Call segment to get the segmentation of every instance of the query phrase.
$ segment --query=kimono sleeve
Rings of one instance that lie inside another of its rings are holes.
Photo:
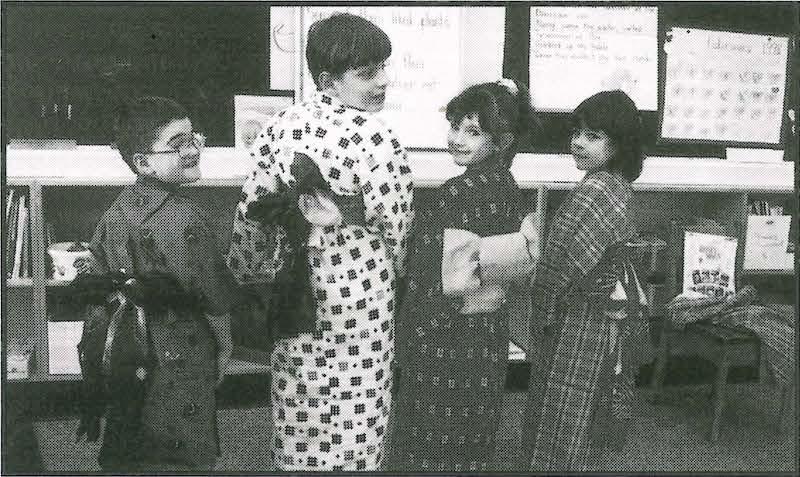
[[[394,263],[395,270],[398,276],[404,276],[407,250],[407,238],[410,225],[413,219],[412,203],[413,199],[413,183],[407,155],[397,138],[388,129],[383,129],[371,135],[368,139],[373,145],[366,158],[361,161],[358,177],[364,200],[367,227],[376,228],[384,239]]]
[[[565,294],[574,283],[588,274],[599,262],[609,248],[632,235],[632,228],[628,215],[628,200],[630,196],[630,186],[625,187],[617,181],[608,178],[608,173],[602,176],[589,178],[579,185],[553,222],[537,272],[534,288],[537,303],[543,307],[545,312],[551,312],[554,299]]]
[[[193,223],[186,228],[184,235],[186,243],[187,261],[190,265],[192,291],[199,295],[202,309],[208,315],[222,315],[230,312],[237,301],[238,295],[238,287],[231,272],[226,266],[222,256],[216,246],[216,236],[205,223]]]
[[[247,218],[248,205],[273,190],[277,179],[270,171],[270,158],[269,143],[265,143],[262,139],[253,145],[252,153],[254,158],[252,170],[246,179],[234,215],[231,244],[227,256],[227,266],[240,284],[268,283],[272,277],[262,269],[268,252],[266,248],[267,238],[259,222]]]

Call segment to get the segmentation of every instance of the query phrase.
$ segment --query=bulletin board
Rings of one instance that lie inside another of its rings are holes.
[[[449,126],[444,115],[444,109],[448,101],[469,85],[489,81],[496,81],[502,77],[505,15],[504,7],[401,6],[331,7],[301,7],[300,27],[295,30],[302,32],[295,58],[300,71],[300,83],[295,92],[299,99],[308,99],[316,89],[305,62],[305,35],[313,22],[343,11],[365,17],[383,29],[392,41],[392,53],[388,63],[389,84],[384,110],[378,114],[387,120],[407,148],[428,149],[446,149],[446,137]]]
[[[780,143],[786,95],[789,37],[761,35],[680,27],[674,27],[667,32],[664,48],[666,55],[664,82],[664,103],[661,109],[661,137],[665,139],[710,142],[723,142],[727,144],[776,145]]]
[[[619,89],[627,93],[640,110],[656,111],[658,104],[658,8],[649,6],[535,6],[530,8],[529,82],[534,106],[538,111],[571,111],[584,99],[600,91]]]

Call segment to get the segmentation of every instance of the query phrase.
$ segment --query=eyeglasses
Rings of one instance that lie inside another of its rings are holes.
[[[192,132],[191,136],[182,140],[182,141],[176,143],[173,149],[158,151],[143,151],[142,154],[177,154],[182,156],[188,154],[190,148],[199,151],[204,148],[206,140],[206,136],[198,132]]]

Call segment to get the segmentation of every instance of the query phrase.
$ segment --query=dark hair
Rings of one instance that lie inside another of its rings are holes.
[[[628,181],[632,182],[638,178],[641,172],[644,158],[641,117],[633,100],[625,93],[619,90],[600,92],[584,100],[573,112],[571,118],[572,128],[579,128],[584,125],[591,129],[604,131],[613,141],[618,152],[607,164],[607,169],[621,173]]]
[[[125,102],[118,107],[114,130],[114,144],[119,151],[123,159],[133,171],[137,172],[132,162],[133,155],[139,152],[150,150],[160,130],[171,121],[189,117],[187,110],[177,102],[169,98],[153,96],[144,96]]]
[[[356,68],[384,61],[391,55],[392,48],[391,43],[386,33],[375,24],[362,17],[346,13],[337,13],[325,19],[320,20],[312,24],[308,32],[306,50],[306,59],[315,84],[319,88],[318,82],[320,73],[327,72],[335,76],[339,76],[349,69]]]
[[[502,135],[510,132],[513,136],[513,140],[500,159],[505,163],[506,167],[510,167],[514,157],[520,148],[520,144],[536,136],[539,132],[541,125],[531,104],[530,94],[525,86],[519,82],[512,80],[517,90],[513,91],[506,86],[497,82],[477,84],[469,87],[449,102],[446,108],[446,119],[452,123],[460,123],[464,117],[475,115],[478,119],[481,129],[489,133],[495,143],[499,143]]]

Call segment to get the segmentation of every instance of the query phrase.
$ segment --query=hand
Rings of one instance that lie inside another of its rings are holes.
[[[233,348],[233,342],[229,334],[227,339],[219,340],[217,342],[217,368],[218,372],[216,385],[219,386],[222,382],[224,380],[226,371],[231,359]]]
[[[542,211],[538,210],[527,215],[522,221],[520,229],[520,233],[525,237],[528,243],[528,249],[532,259],[534,262],[538,262],[540,255],[540,250],[542,243],[543,229],[544,220]]]
[[[217,387],[224,379],[226,370],[230,361],[233,349],[231,326],[230,322],[231,318],[229,314],[223,315],[206,315],[209,324],[216,339],[217,347]]]

